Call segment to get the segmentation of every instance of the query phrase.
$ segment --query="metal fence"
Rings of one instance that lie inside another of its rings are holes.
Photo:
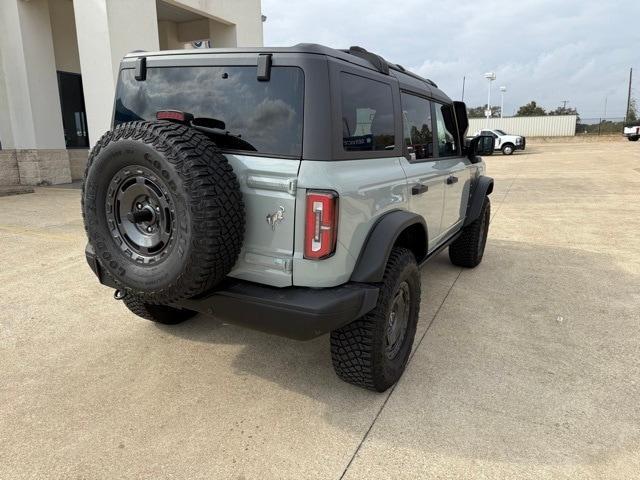
[[[510,134],[522,135],[528,137],[535,137],[574,136],[576,132],[577,119],[577,115],[559,115],[557,116],[533,116],[494,118],[490,118],[488,124],[488,129],[500,129]],[[479,130],[487,128],[487,118],[470,118],[469,125],[468,135],[473,135]]]
[[[596,118],[579,118],[576,127],[576,135],[601,135],[620,134],[623,132],[624,124],[624,117],[598,117]]]

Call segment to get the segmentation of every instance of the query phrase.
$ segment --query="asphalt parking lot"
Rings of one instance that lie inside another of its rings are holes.
[[[0,198],[0,479],[61,478],[85,479],[142,478],[324,479],[453,478],[637,478],[640,464],[640,144],[623,141],[610,143],[532,144],[526,153],[487,158],[488,171],[496,179],[489,240],[483,264],[471,271],[451,266],[445,252],[423,268],[423,303],[414,352],[404,376],[392,391],[379,395],[343,383],[332,373],[327,336],[305,344],[227,325],[205,315],[178,326],[160,327],[132,315],[94,278],[83,258],[84,239],[78,189],[36,188],[36,193]]]

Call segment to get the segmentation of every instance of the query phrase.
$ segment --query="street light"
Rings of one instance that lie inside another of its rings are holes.
[[[504,104],[504,95],[507,90],[506,86],[500,86],[501,96],[501,103],[500,118],[503,118]]]
[[[486,118],[486,128],[489,129],[489,119],[491,115],[491,107],[490,103],[491,97],[491,82],[495,80],[496,76],[495,72],[488,72],[484,74],[484,76],[488,81],[488,95],[487,108],[485,112]]]

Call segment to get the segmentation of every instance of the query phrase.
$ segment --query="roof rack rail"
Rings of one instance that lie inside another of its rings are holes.
[[[389,67],[388,63],[385,59],[378,55],[368,51],[362,47],[356,46],[352,46],[347,50],[342,50],[345,52],[352,55],[362,58],[366,60],[370,63],[381,73],[388,75],[389,73]]]
[[[375,67],[381,73],[388,75],[390,69],[401,72],[416,79],[423,81],[436,88],[439,88],[432,80],[424,78],[406,69],[401,65],[388,62],[384,58],[361,47],[357,46],[352,46],[348,49],[344,49],[343,52],[365,59]]]
[[[416,79],[427,83],[432,86],[436,88],[438,88],[437,84],[431,80],[427,78],[422,77],[406,69],[400,65],[396,64],[389,64],[389,68],[393,70],[399,71],[411,77]]]

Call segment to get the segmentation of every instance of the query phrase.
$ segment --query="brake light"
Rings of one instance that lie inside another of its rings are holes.
[[[327,257],[333,254],[335,250],[337,237],[338,215],[338,197],[336,193],[330,192],[308,191],[306,199],[306,215],[304,257],[308,259],[319,260]]]
[[[183,123],[187,123],[193,120],[193,115],[185,112],[174,110],[161,110],[156,113],[156,120],[164,120],[175,121]]]

